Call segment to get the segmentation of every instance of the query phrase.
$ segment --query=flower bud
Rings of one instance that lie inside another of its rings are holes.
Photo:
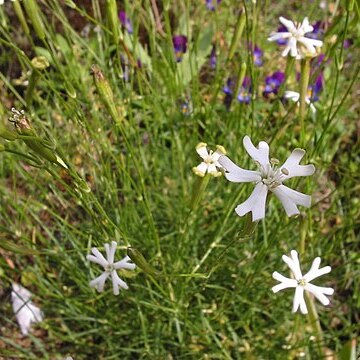
[[[50,66],[49,62],[46,57],[42,56],[35,56],[31,61],[32,64],[35,69],[39,70],[43,70]]]
[[[102,72],[98,66],[94,64],[91,69],[93,75],[94,83],[99,94],[101,101],[104,104],[115,123],[118,123],[120,119],[118,112],[114,103],[114,99],[112,90],[108,82],[104,76]]]
[[[27,14],[31,21],[35,31],[38,37],[42,40],[45,38],[44,25],[42,21],[39,8],[36,1],[34,0],[27,0],[22,2],[25,8]]]
[[[158,271],[149,264],[141,253],[141,252],[136,249],[133,247],[128,247],[127,250],[127,254],[134,263],[141,269],[146,273],[153,276],[159,276],[160,274]]]
[[[1,137],[7,140],[12,141],[17,139],[18,137],[17,133],[13,131],[8,130],[5,126],[1,124],[0,127],[0,137]]]

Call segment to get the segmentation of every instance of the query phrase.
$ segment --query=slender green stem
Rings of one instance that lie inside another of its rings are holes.
[[[307,108],[306,107],[306,100],[308,92],[308,88],[310,75],[310,68],[311,70],[310,62],[310,58],[306,58],[301,60],[301,68],[300,91],[300,109],[299,114],[300,136],[300,140],[301,146],[305,146],[305,121],[304,123]]]
[[[325,359],[326,355],[326,352],[323,346],[323,334],[321,326],[319,317],[314,303],[313,298],[310,297],[306,291],[305,293],[305,299],[307,304],[308,312],[308,316],[309,322],[314,331],[314,335],[316,339],[316,345],[318,349],[319,354],[321,354]]]

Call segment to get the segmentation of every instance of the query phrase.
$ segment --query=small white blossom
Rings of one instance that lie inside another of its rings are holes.
[[[30,299],[32,295],[30,291],[18,284],[13,283],[12,287],[13,289],[11,293],[12,304],[13,310],[20,328],[23,335],[27,335],[31,328],[31,324],[39,322],[43,320],[43,315],[41,311],[38,307],[34,305]]]
[[[284,97],[294,102],[299,106],[300,95],[298,92],[292,91],[285,91]],[[305,99],[305,103],[309,105],[312,112],[315,113],[316,111],[314,104],[313,104],[308,96],[306,96]]]
[[[275,271],[272,275],[272,277],[281,283],[271,289],[275,293],[287,288],[295,288],[295,292],[292,311],[295,312],[300,308],[300,310],[303,314],[307,314],[307,308],[304,296],[304,291],[307,291],[311,293],[324,305],[329,305],[330,301],[325,295],[331,295],[335,292],[333,288],[316,286],[310,283],[314,279],[330,272],[332,267],[326,266],[320,269],[321,258],[319,257],[315,258],[309,271],[303,276],[301,270],[297,251],[293,250],[291,252],[291,257],[284,255],[282,256],[282,260],[287,264],[291,271],[293,278],[288,278]]]
[[[115,241],[112,241],[110,246],[107,242],[104,245],[106,253],[107,259],[103,256],[97,248],[92,248],[92,255],[87,255],[87,259],[92,262],[96,263],[102,266],[105,271],[98,277],[94,279],[90,282],[90,286],[96,288],[97,291],[102,292],[104,289],[105,281],[110,275],[112,280],[113,286],[113,291],[114,295],[119,295],[119,288],[128,289],[127,285],[118,275],[116,270],[121,269],[126,269],[131,270],[135,269],[136,265],[132,263],[129,263],[130,259],[128,256],[119,261],[114,263],[114,258],[116,250],[117,244]]]
[[[313,26],[310,25],[307,17],[305,17],[302,23],[297,24],[292,21],[287,19],[283,17],[279,17],[279,21],[287,28],[288,32],[278,32],[272,33],[268,39],[270,41],[276,41],[282,39],[287,40],[287,43],[283,52],[282,51],[282,56],[287,56],[289,52],[291,56],[297,59],[301,59],[308,56],[313,57],[317,55],[316,47],[320,47],[324,44],[321,40],[312,39],[304,36],[307,33],[313,31]]]
[[[291,189],[281,183],[291,178],[299,176],[309,176],[313,174],[315,170],[314,165],[298,165],[305,154],[305,151],[301,149],[295,149],[282,166],[278,167],[278,162],[275,158],[269,161],[269,145],[262,140],[256,149],[248,135],[243,138],[243,145],[248,153],[258,166],[258,171],[254,171],[242,169],[234,163],[226,156],[221,156],[219,162],[225,170],[225,176],[229,181],[238,183],[253,182],[256,184],[254,189],[249,198],[235,209],[236,212],[240,217],[252,211],[252,220],[256,221],[265,217],[265,207],[268,191],[271,191],[281,202],[288,216],[292,216],[300,213],[297,207],[298,204],[309,208],[311,204],[311,197],[307,195]]]
[[[198,166],[193,168],[193,172],[197,175],[203,177],[208,173],[215,177],[221,176],[222,172],[217,169],[221,169],[222,167],[218,161],[221,155],[227,154],[223,146],[217,145],[217,149],[214,153],[212,150],[208,151],[206,143],[199,143],[196,147],[196,151],[203,160]]]

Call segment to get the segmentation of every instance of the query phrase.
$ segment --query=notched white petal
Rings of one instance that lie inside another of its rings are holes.
[[[196,151],[199,155],[201,158],[205,159],[208,155],[207,144],[205,143],[199,143],[196,147]]]
[[[279,21],[290,31],[295,29],[296,28],[294,23],[292,23],[294,22],[283,17],[279,17]]]
[[[95,289],[99,292],[101,292],[104,290],[104,286],[107,278],[108,278],[109,274],[108,272],[103,272],[101,275],[94,279],[90,281],[90,287],[97,288]]]
[[[251,158],[260,164],[265,167],[269,165],[270,165],[269,158],[269,145],[264,141],[260,141],[257,149],[252,142],[249,136],[245,136],[243,140],[243,144],[245,148],[245,149],[251,157]]]
[[[300,162],[302,158],[303,158],[305,154],[305,150],[297,148],[298,149],[294,149],[292,153],[281,167],[280,170],[285,169],[287,170],[288,174],[284,176],[284,181],[293,177],[300,176],[308,176],[312,175],[315,171],[315,169],[314,165],[310,164],[306,165],[300,165]]]
[[[197,167],[195,167],[192,169],[193,171],[197,176],[204,177],[208,168],[208,164],[205,163],[205,162],[201,162]]]
[[[133,270],[137,267],[136,266],[134,263],[130,263],[131,260],[129,256],[125,256],[123,259],[113,264],[114,269],[124,269]]]

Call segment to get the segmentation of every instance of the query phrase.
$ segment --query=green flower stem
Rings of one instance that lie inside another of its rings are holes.
[[[193,191],[190,206],[191,212],[196,209],[201,200],[209,182],[211,175],[207,174],[203,177],[198,177],[193,189]]]
[[[306,237],[307,223],[306,219],[302,217],[300,223],[300,239],[299,250],[299,254],[302,255],[305,253],[305,241]]]
[[[305,292],[305,300],[307,305],[308,311],[308,316],[309,322],[311,326],[313,329],[314,335],[316,339],[316,345],[318,349],[319,355],[321,355],[321,358],[326,358],[326,352],[323,346],[323,334],[319,318],[313,298],[309,296],[307,292]]]
[[[301,68],[300,91],[300,109],[299,113],[300,133],[300,140],[301,146],[305,146],[305,122],[304,122],[306,114],[307,107],[306,106],[306,97],[307,97],[311,66],[310,65],[310,58],[306,58],[301,60]]]
[[[278,98],[280,98],[282,97],[284,93],[285,85],[288,81],[290,76],[291,76],[291,72],[292,72],[294,67],[295,61],[294,57],[288,56],[287,59],[285,71],[285,80],[280,86],[278,92]]]

